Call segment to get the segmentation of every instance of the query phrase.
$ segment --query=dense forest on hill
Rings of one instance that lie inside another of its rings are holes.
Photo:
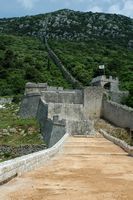
[[[32,82],[46,82],[50,85],[57,86],[62,86],[65,88],[71,88],[71,86],[65,79],[62,75],[60,71],[53,63],[48,57],[44,44],[37,38],[8,35],[0,35],[0,86],[0,96],[22,94],[24,90],[25,83],[29,81]],[[85,42],[75,42],[63,40],[64,41],[50,40],[49,43],[52,49],[54,50],[65,66],[77,80],[78,80],[85,86],[89,86],[93,77],[99,75],[98,65],[105,64],[105,71],[106,75],[118,76],[120,80],[120,88],[125,90],[129,90],[131,95],[127,100],[128,105],[133,106],[132,102],[133,81],[133,55],[132,51],[127,49],[122,46],[112,42],[113,41],[92,40]]]
[[[65,89],[66,88],[70,87],[70,86],[63,77],[60,71],[59,70],[50,60],[48,62],[48,55],[45,49],[45,45],[38,39],[37,38],[8,35],[0,35],[0,90],[0,96],[13,95],[22,94],[24,90],[25,84],[27,82],[46,82],[50,85],[59,86],[63,85]]]
[[[75,78],[85,85],[89,85],[93,77],[100,75],[99,73],[98,66],[104,64],[105,66],[105,73],[108,77],[110,75],[114,77],[118,77],[120,81],[120,86],[119,84],[120,89],[124,90],[128,90],[130,93],[129,97],[127,99],[123,99],[123,103],[126,103],[128,106],[133,107],[133,54],[132,50],[130,50],[122,46],[121,44],[108,40],[102,41],[104,40],[92,40],[84,42],[60,41],[55,41],[55,40],[49,42],[51,47],[56,53],[62,61],[63,63]]]
[[[57,86],[61,86],[65,88],[72,88],[72,85],[69,84],[63,76],[57,66],[55,66],[48,56],[45,46],[42,39],[47,38],[50,46],[61,60],[66,68],[70,71],[71,74],[85,86],[89,85],[92,78],[99,75],[98,66],[104,63],[105,67],[105,71],[106,75],[111,75],[114,77],[118,76],[120,81],[120,88],[124,90],[129,90],[130,94],[129,98],[124,100],[126,104],[133,107],[133,19],[121,15],[100,13],[85,12],[77,12],[67,9],[63,9],[55,12],[33,16],[30,16],[6,19],[0,19],[0,92],[0,96],[23,94],[24,88],[26,82],[46,82],[50,85]]]
[[[105,73],[107,76],[111,75],[114,77],[118,76],[120,80],[120,87],[126,90],[130,90],[132,86],[133,78],[133,52],[111,41],[93,40],[88,41],[84,42],[58,41],[53,40],[55,41],[50,41],[49,44],[59,57],[67,68],[72,74],[72,75],[85,85],[89,85],[92,79],[92,77],[99,75],[99,73],[98,66],[104,64],[105,66]]]

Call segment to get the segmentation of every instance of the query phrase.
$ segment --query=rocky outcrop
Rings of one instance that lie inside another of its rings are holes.
[[[54,12],[46,14],[34,16],[27,16],[22,18],[0,19],[0,33],[17,33],[20,35],[24,34],[25,35],[36,36],[40,38],[48,37],[46,38],[61,39],[76,40],[78,41],[83,40],[87,40],[93,38],[102,38],[118,39],[126,43],[132,40],[133,26],[133,19],[129,18],[125,16],[113,14],[98,13],[86,12],[81,12],[65,9]]]

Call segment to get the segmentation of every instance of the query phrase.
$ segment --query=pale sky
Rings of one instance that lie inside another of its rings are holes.
[[[7,17],[14,17],[19,16],[32,15],[49,12],[57,10],[66,8],[74,10],[83,11],[88,12],[86,11],[99,12],[113,13],[125,15],[133,18],[133,0],[0,0],[0,18]]]

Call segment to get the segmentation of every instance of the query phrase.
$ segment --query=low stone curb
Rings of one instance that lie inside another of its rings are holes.
[[[100,128],[100,133],[107,139],[115,144],[119,146],[131,156],[133,156],[133,147],[129,145],[125,142],[124,141],[112,136],[105,131],[101,129]]]
[[[58,153],[65,141],[68,137],[69,135],[67,132],[54,146],[48,149],[34,153],[24,156],[7,161],[0,163],[0,185],[1,185],[9,180],[13,177],[23,174],[25,172],[27,172],[37,168],[38,167],[46,163],[46,161],[47,161],[57,153]]]

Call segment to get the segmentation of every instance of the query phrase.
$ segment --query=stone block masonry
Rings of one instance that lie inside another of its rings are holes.
[[[42,91],[41,96],[42,94],[43,99],[47,102],[55,103],[59,103],[74,104],[82,104],[83,102],[83,94],[82,90],[61,90],[63,91],[57,90],[53,91],[49,90],[49,89],[48,87],[48,91]]]
[[[64,119],[74,121],[80,121],[84,119],[83,109],[83,105],[81,104],[70,104],[62,103],[64,104],[58,103],[49,103],[48,106],[48,118],[53,118],[54,115],[58,115],[60,119]]]
[[[66,121],[64,120],[59,120],[58,116],[53,115],[53,119],[49,119],[47,110],[48,106],[42,98],[41,98],[39,103],[37,115],[37,118],[39,122],[40,126],[41,132],[48,147],[52,147],[55,144],[65,135],[66,131]]]
[[[128,107],[111,101],[105,99],[103,100],[102,109],[102,117],[119,127],[126,128],[128,128],[133,129],[133,109]]]
[[[115,144],[119,146],[124,150],[131,156],[133,157],[133,147],[129,145],[125,142],[124,141],[112,136],[103,130],[101,128],[100,132],[104,137]]]
[[[34,93],[25,95],[24,96],[22,100],[22,103],[20,107],[19,114],[21,118],[32,118],[36,117],[38,109],[38,107],[41,95],[38,93]]]
[[[49,124],[53,119],[54,115],[58,115],[60,120],[64,119],[70,122],[72,129],[77,126],[77,130],[79,133],[79,122],[82,124],[83,121],[88,121],[88,122],[92,128],[90,119],[98,118],[102,117],[108,120],[112,123],[120,127],[133,129],[133,113],[132,109],[111,101],[106,100],[104,97],[105,89],[101,87],[93,86],[78,90],[63,90],[63,88],[50,87],[46,84],[39,84],[31,83],[26,85],[26,90],[25,95],[22,102],[20,112],[20,116],[25,118],[28,117],[35,117],[37,116],[39,101],[41,98],[45,102],[45,106],[43,106],[43,114],[47,114],[47,118],[49,118]],[[44,122],[46,118],[42,121]],[[75,122],[77,125],[75,127]]]
[[[8,161],[4,162],[0,164],[0,183],[1,183],[17,175],[20,175],[24,172],[29,171],[36,168],[41,165],[46,163],[48,159],[55,155],[60,149],[69,134],[83,134],[87,135],[91,134],[95,134],[93,127],[93,118],[100,118],[101,116],[120,127],[129,128],[133,129],[133,109],[124,106],[107,100],[103,98],[104,94],[104,89],[100,87],[88,87],[81,90],[63,90],[63,88],[56,88],[48,87],[47,84],[33,84],[29,83],[26,87],[25,95],[22,101],[20,111],[20,116],[24,118],[35,117],[39,120],[40,126],[41,131],[49,149],[41,151]],[[131,148],[129,154],[132,155],[132,150]],[[124,144],[120,142],[122,145]]]
[[[26,85],[25,95],[22,101],[20,112],[20,116],[25,118],[32,116],[37,118],[40,124],[41,131],[44,137],[45,142],[47,143],[48,147],[54,144],[64,135],[65,129],[68,130],[70,134],[94,134],[93,121],[88,120],[91,118],[100,117],[101,113],[102,98],[104,90],[100,87],[88,87],[84,89],[80,90],[64,90],[61,88],[50,87],[46,84],[40,84],[30,83]],[[58,122],[56,125],[53,121],[53,116],[58,115]],[[64,118],[65,122],[65,125],[61,123]]]
[[[86,119],[93,118],[100,118],[101,114],[102,105],[103,95],[105,91],[102,87],[98,87],[95,86],[91,87],[86,87],[84,90],[84,111],[85,117]]]
[[[92,121],[88,120],[84,120],[76,121],[67,120],[66,123],[67,123],[66,126],[67,132],[72,135],[95,135],[94,125]]]

